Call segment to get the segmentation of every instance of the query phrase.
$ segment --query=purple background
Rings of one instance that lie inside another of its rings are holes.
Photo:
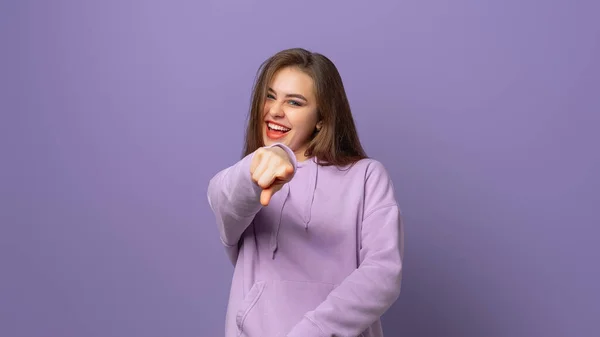
[[[259,63],[279,49],[301,46],[326,54],[337,64],[347,87],[361,137],[369,154],[384,163],[392,174],[406,219],[406,261],[402,297],[383,318],[387,336],[600,336],[599,253],[600,92],[600,33],[597,1],[386,1],[382,2],[324,1],[35,1],[0,1],[0,146],[1,152],[0,335],[4,337],[221,336],[232,269],[222,248],[206,199],[207,180],[217,171],[239,159],[251,85]]]

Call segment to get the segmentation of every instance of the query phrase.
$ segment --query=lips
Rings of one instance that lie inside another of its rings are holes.
[[[268,122],[266,123],[268,128],[269,129],[273,131],[286,132],[290,131],[290,128],[288,128],[280,124],[279,124],[272,122]]]
[[[285,135],[292,129],[287,127],[280,124],[269,121],[267,121],[266,124],[266,135],[269,139],[273,140],[277,140],[285,136]]]

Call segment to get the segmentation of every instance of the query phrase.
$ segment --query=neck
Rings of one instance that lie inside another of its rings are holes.
[[[309,158],[305,155],[307,148],[307,146],[304,146],[299,149],[295,151],[294,151],[296,158],[296,159],[298,162],[302,162]]]

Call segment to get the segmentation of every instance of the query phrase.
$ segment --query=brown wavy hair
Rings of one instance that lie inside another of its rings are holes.
[[[293,48],[281,51],[272,56],[262,63],[258,70],[253,89],[252,98],[245,137],[245,145],[243,156],[248,155],[264,145],[262,130],[264,103],[267,92],[268,85],[276,72],[281,69],[289,67],[296,67],[310,76],[314,81],[318,113],[318,118],[322,123],[322,127],[319,131],[314,133],[305,153],[306,158],[316,157],[320,165],[330,165],[343,166],[357,162],[367,156],[360,142],[343,83],[337,68],[332,61],[323,55],[300,48]]]

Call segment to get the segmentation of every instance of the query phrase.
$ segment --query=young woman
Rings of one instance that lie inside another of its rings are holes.
[[[325,56],[302,49],[290,49],[279,52],[262,64],[254,89],[243,157],[240,161],[216,174],[208,184],[208,201],[215,215],[221,239],[231,261],[235,265],[226,318],[226,336],[275,337],[383,336],[380,318],[399,296],[402,270],[403,246],[403,230],[400,212],[389,175],[381,163],[367,157],[360,143],[341,78],[334,64]]]

